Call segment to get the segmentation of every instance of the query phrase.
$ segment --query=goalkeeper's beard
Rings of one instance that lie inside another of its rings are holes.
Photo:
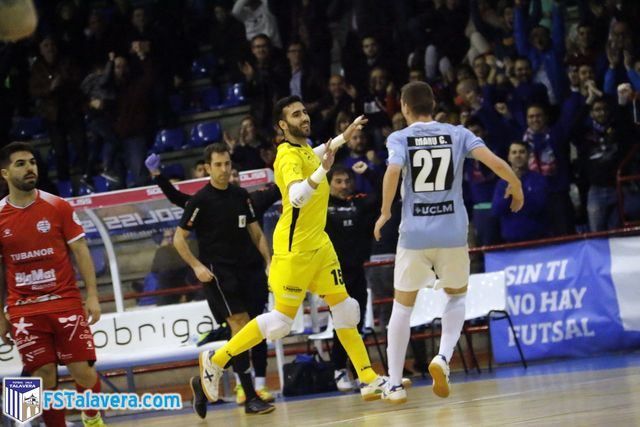
[[[299,127],[289,125],[288,128],[290,135],[297,138],[307,138],[310,134],[311,133],[310,124],[308,129],[308,131],[303,130],[301,126]]]

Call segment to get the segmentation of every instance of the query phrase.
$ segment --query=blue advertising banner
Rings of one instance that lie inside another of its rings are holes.
[[[640,347],[640,331],[631,325],[638,325],[636,312],[640,312],[640,283],[634,287],[627,282],[631,271],[636,278],[640,276],[640,256],[633,257],[617,256],[620,241],[624,241],[633,248],[626,248],[627,253],[636,249],[635,253],[640,255],[640,238],[633,237],[624,239],[594,239],[538,248],[486,253],[485,260],[487,272],[504,270],[507,288],[507,308],[513,320],[515,332],[519,339],[526,358],[532,360],[541,358],[583,356],[611,350]],[[496,362],[514,362],[519,360],[514,338],[506,321],[493,321],[492,326],[492,342]]]

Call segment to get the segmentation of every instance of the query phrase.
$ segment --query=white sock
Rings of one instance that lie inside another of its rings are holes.
[[[265,388],[266,382],[266,378],[264,377],[255,377],[254,381],[255,387],[256,390],[260,390],[264,388]]]
[[[460,337],[461,331],[464,324],[465,312],[465,294],[457,296],[453,296],[449,295],[441,321],[442,325],[442,330],[439,350],[439,354],[443,355],[446,359],[447,363],[449,363],[453,354],[454,349]]]
[[[387,355],[391,385],[400,385],[402,381],[402,377],[407,348],[410,336],[410,318],[413,307],[407,307],[394,300],[392,312],[388,326],[387,337],[388,344],[387,347]]]

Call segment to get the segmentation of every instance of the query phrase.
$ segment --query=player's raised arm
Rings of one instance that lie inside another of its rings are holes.
[[[482,146],[474,149],[471,152],[472,156],[477,160],[481,162],[493,171],[497,175],[509,183],[505,192],[505,198],[512,197],[510,208],[514,212],[521,210],[524,204],[524,196],[522,190],[521,182],[510,166],[502,159],[497,156],[486,147]]]
[[[381,237],[381,230],[384,225],[391,217],[391,208],[397,189],[402,168],[396,164],[389,164],[385,173],[383,180],[381,213],[375,224],[374,231],[374,236],[377,241],[379,241]]]
[[[327,147],[335,152],[343,145],[349,141],[353,134],[356,130],[360,130],[368,123],[368,119],[363,115],[361,115],[354,120],[343,133],[331,139],[328,143],[317,146],[313,150],[317,157],[321,159],[326,151]]]

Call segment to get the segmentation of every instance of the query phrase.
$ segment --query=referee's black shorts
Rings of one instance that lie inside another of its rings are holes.
[[[265,310],[268,298],[267,278],[263,266],[239,266],[227,264],[206,264],[214,274],[214,278],[211,282],[203,284],[207,298],[215,310],[214,317],[226,319],[233,314],[247,312],[250,318],[254,318]]]

